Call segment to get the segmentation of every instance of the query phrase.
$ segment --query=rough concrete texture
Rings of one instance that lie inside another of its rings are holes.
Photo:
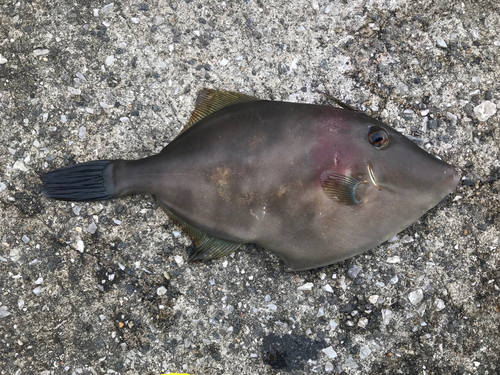
[[[2,0],[0,10],[0,374],[156,374],[172,372],[195,374],[398,374],[500,374],[499,188],[500,8],[498,1],[355,1],[213,0],[122,2],[33,0]],[[457,166],[464,178],[454,193],[405,231],[372,251],[345,262],[309,272],[286,273],[280,260],[255,246],[209,264],[187,264],[186,249],[192,242],[165,216],[152,196],[135,196],[111,202],[76,204],[45,199],[40,193],[40,174],[61,166],[101,158],[138,158],[158,152],[176,136],[189,117],[198,90],[204,87],[234,90],[268,99],[322,103],[327,101],[318,91],[326,91],[397,128],[430,152]]]

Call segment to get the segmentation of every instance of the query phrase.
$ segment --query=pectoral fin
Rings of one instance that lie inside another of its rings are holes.
[[[356,187],[361,183],[356,179],[345,175],[330,171],[324,171],[321,175],[321,184],[326,195],[330,198],[343,204],[350,205],[356,205],[360,203],[355,196]]]
[[[211,236],[192,226],[184,221],[174,214],[165,206],[163,202],[159,201],[161,207],[174,222],[183,229],[183,230],[192,240],[195,248],[189,258],[189,261],[206,261],[223,257],[236,251],[244,244],[224,240]]]

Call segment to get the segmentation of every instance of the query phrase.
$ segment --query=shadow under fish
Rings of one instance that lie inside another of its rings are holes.
[[[42,191],[47,197],[70,201],[107,200],[137,193],[155,195],[164,211],[192,238],[195,248],[189,260],[206,260],[218,258],[236,251],[245,243],[255,243],[279,256],[293,270],[304,270],[323,266],[349,258],[375,247],[404,229],[437,204],[458,185],[458,174],[452,166],[430,155],[397,131],[378,121],[349,107],[344,109],[318,105],[269,101],[238,93],[205,89],[200,92],[191,119],[179,135],[158,154],[138,160],[109,160],[93,161],[55,170],[44,175]]]

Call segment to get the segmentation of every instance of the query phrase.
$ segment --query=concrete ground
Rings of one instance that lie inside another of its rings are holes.
[[[157,374],[173,372],[195,374],[500,374],[499,168],[500,42],[500,7],[498,1],[362,0],[346,1],[300,0],[116,1],[2,0],[0,10],[0,374]],[[46,199],[40,193],[40,174],[61,166],[102,158],[139,158],[158,152],[177,135],[189,118],[198,90],[205,87],[233,90],[268,99],[303,102],[327,103],[317,91],[327,91],[408,135],[427,150],[461,169],[462,182],[447,199],[389,242],[348,261],[308,272],[286,273],[283,263],[266,251],[251,245],[232,256],[203,265],[186,263],[190,240],[168,219],[152,196],[134,196],[116,201],[74,204]]]

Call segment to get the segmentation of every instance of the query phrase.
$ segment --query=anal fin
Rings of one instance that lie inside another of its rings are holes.
[[[214,259],[217,259],[230,254],[238,250],[243,244],[220,239],[209,235],[187,223],[171,212],[160,199],[159,201],[160,205],[166,213],[177,225],[181,227],[186,234],[192,239],[195,248],[189,258],[189,261],[206,261]]]

